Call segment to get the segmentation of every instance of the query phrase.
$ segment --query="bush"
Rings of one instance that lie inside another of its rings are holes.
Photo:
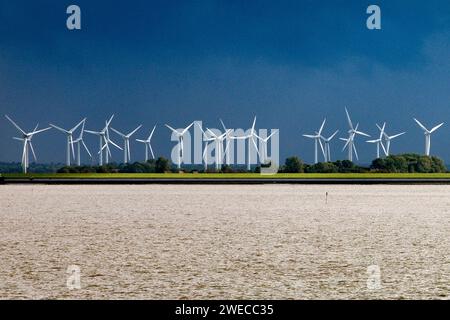
[[[371,169],[372,170],[380,172],[395,173],[440,173],[447,172],[447,168],[445,166],[443,161],[437,157],[433,156],[429,157],[429,156],[413,154],[404,154],[402,155],[392,155],[382,159],[376,159],[372,162]]]
[[[294,157],[290,157],[286,159],[285,164],[283,170],[283,172],[288,173],[302,173],[304,172],[304,168],[303,161],[297,157],[295,155]]]

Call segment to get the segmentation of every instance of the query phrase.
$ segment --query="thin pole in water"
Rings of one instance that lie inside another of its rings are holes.
[[[328,192],[326,192],[326,203],[328,203]]]

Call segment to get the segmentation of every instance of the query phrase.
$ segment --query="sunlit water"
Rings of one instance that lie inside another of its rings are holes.
[[[0,185],[0,298],[71,298],[226,299],[244,298],[257,299],[316,299],[421,298],[448,299],[450,290],[450,186],[376,186],[232,185],[228,186],[192,185],[43,186],[39,185]],[[81,289],[69,290],[66,285],[68,265],[79,265],[81,272]],[[373,264],[380,267],[380,289],[366,286],[373,280],[367,268]]]

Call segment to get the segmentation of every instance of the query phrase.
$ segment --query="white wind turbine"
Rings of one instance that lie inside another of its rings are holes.
[[[390,149],[391,141],[396,138],[405,134],[407,132],[404,132],[390,136],[385,132],[384,133],[384,139],[386,143],[385,151],[385,155],[388,156],[390,155]],[[377,124],[376,124],[379,130],[381,130],[381,127]]]
[[[25,172],[26,174],[29,166],[29,149],[31,149],[31,151],[36,162],[37,158],[31,141],[34,135],[51,129],[51,127],[50,127],[43,129],[38,130],[38,124],[34,129],[34,130],[28,133],[27,133],[18,126],[9,116],[5,115],[6,119],[14,125],[22,135],[22,137],[21,138],[17,137],[13,137],[13,139],[24,142],[23,143],[23,147],[22,158],[21,162],[24,174]]]
[[[124,149],[123,147],[124,155],[124,164],[130,163],[128,162],[131,161],[130,143],[129,141],[130,137],[138,131],[142,126],[142,125],[137,126],[134,130],[127,134],[125,134],[111,127],[111,130],[122,137],[124,142]]]
[[[305,134],[302,135],[307,138],[314,139],[315,151],[315,162],[313,163],[318,163],[318,145],[320,145],[324,159],[325,157],[325,161],[326,159],[325,151],[323,145],[321,141],[321,134],[325,124],[326,120],[325,118],[320,128],[318,129],[320,130],[313,135]]]
[[[360,135],[368,137],[370,137],[370,135],[360,131],[358,131],[359,123],[354,128],[350,117],[350,116],[346,107],[345,110],[348,122],[350,128],[348,131],[349,135],[347,139],[341,138],[339,139],[346,142],[343,148],[344,151],[347,147],[348,149],[348,159],[349,161],[353,161],[353,152],[354,152],[357,159],[359,159],[356,148],[354,140],[356,136],[356,135]]]
[[[326,138],[322,136],[321,137],[324,142],[325,156],[325,162],[331,162],[331,156],[330,143],[331,141],[336,135],[339,131],[340,130],[336,130],[330,137]]]
[[[416,123],[423,129],[425,137],[425,155],[429,156],[430,155],[431,139],[431,134],[441,127],[444,123],[442,123],[434,127],[430,130],[429,130],[420,122],[417,119],[413,118]]]
[[[256,116],[255,116],[253,121],[252,126],[250,129],[250,133],[246,135],[242,136],[230,136],[229,134],[229,138],[235,140],[244,140],[248,139],[248,150],[247,157],[248,161],[247,166],[247,170],[250,171],[251,169],[251,151],[252,143],[254,147],[258,155],[259,155],[259,150],[256,143],[255,138],[256,137],[257,137],[255,130],[256,120]]]
[[[278,133],[278,130],[274,130],[268,137],[264,138],[261,137],[255,134],[258,139],[259,139],[261,143],[261,147],[262,151],[260,151],[260,161],[262,164],[266,164],[266,159],[268,158],[267,149],[268,140],[276,133]]]
[[[190,125],[182,130],[177,130],[166,124],[165,126],[171,130],[177,136],[179,144],[178,145],[178,162],[177,166],[179,170],[181,167],[181,162],[184,155],[183,150],[184,152],[184,145],[183,147],[184,141],[184,135],[191,127],[194,123],[193,121]]]
[[[214,141],[215,143],[215,154],[216,170],[220,170],[221,166],[222,166],[223,156],[222,151],[223,153],[223,143],[226,137],[229,132],[227,131],[224,133],[220,135],[216,135],[213,131],[208,128],[207,127],[207,132],[212,136],[206,141]]]
[[[109,127],[114,117],[114,115],[112,115],[110,119],[106,121],[105,126],[102,130],[97,132],[89,130],[85,130],[85,132],[95,135],[99,136],[99,165],[102,166],[103,164],[103,152],[106,151],[105,154],[105,163],[108,164],[111,154],[109,146],[110,143],[117,148],[121,150],[123,150],[123,149],[112,141],[109,136]]]
[[[56,125],[52,124],[50,124],[50,126],[61,132],[65,134],[67,138],[66,153],[66,166],[70,166],[71,164],[71,150],[73,158],[75,158],[75,153],[73,143],[73,134],[78,128],[81,125],[86,121],[86,118],[85,118],[79,122],[76,126],[69,130],[64,129]]]
[[[145,145],[145,162],[147,162],[149,158],[149,150],[150,150],[152,157],[153,160],[155,158],[153,150],[151,144],[151,139],[156,128],[156,125],[155,125],[152,130],[149,136],[146,140],[136,139],[137,142],[144,143]]]
[[[81,146],[82,144],[84,148],[90,157],[92,158],[92,154],[90,152],[83,139],[85,123],[85,120],[82,125],[82,126],[79,137],[71,143],[77,145],[77,152],[76,150],[77,158],[77,166],[81,166]]]
[[[384,145],[383,144],[383,140],[385,132],[385,129],[386,123],[384,122],[383,126],[380,128],[377,123],[377,127],[380,129],[380,134],[378,139],[371,140],[365,141],[368,143],[375,143],[377,147],[377,159],[380,158],[380,145],[385,155],[387,154],[387,151]]]

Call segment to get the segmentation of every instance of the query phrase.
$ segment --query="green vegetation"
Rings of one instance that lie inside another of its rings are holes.
[[[27,175],[16,173],[21,171],[20,164],[0,164],[0,171],[6,179],[25,178],[104,178],[166,178],[170,179],[179,178],[225,178],[229,179],[274,178],[282,179],[287,178],[313,179],[328,178],[336,179],[343,178],[349,179],[392,178],[450,178],[450,174],[446,174],[447,170],[442,160],[434,156],[430,157],[414,154],[403,154],[373,160],[371,167],[361,167],[347,160],[309,165],[304,163],[299,157],[288,157],[277,175],[259,175],[260,167],[256,167],[252,173],[248,172],[244,166],[223,166],[221,171],[217,172],[211,167],[205,174],[202,166],[193,166],[184,168],[185,173],[177,170],[168,159],[161,157],[156,160],[150,160],[144,163],[136,162],[132,164],[110,164],[102,166],[74,166],[66,167],[58,164],[42,165],[32,165]]]
[[[375,159],[372,163],[370,169],[377,172],[396,173],[442,173],[447,172],[444,162],[440,159],[436,157],[432,156],[430,157],[422,155],[412,154],[404,154],[402,155],[394,155],[383,158]]]
[[[450,179],[450,173],[375,173],[372,172],[368,173],[280,173],[273,175],[261,175],[257,173],[232,173],[228,174],[218,173],[166,173],[162,174],[158,173],[73,173],[35,174],[31,173],[25,174],[16,173],[2,174],[5,179],[58,179],[114,179],[180,179],[218,179],[222,178],[231,179],[391,179],[417,179],[428,178],[439,179],[441,178]]]

